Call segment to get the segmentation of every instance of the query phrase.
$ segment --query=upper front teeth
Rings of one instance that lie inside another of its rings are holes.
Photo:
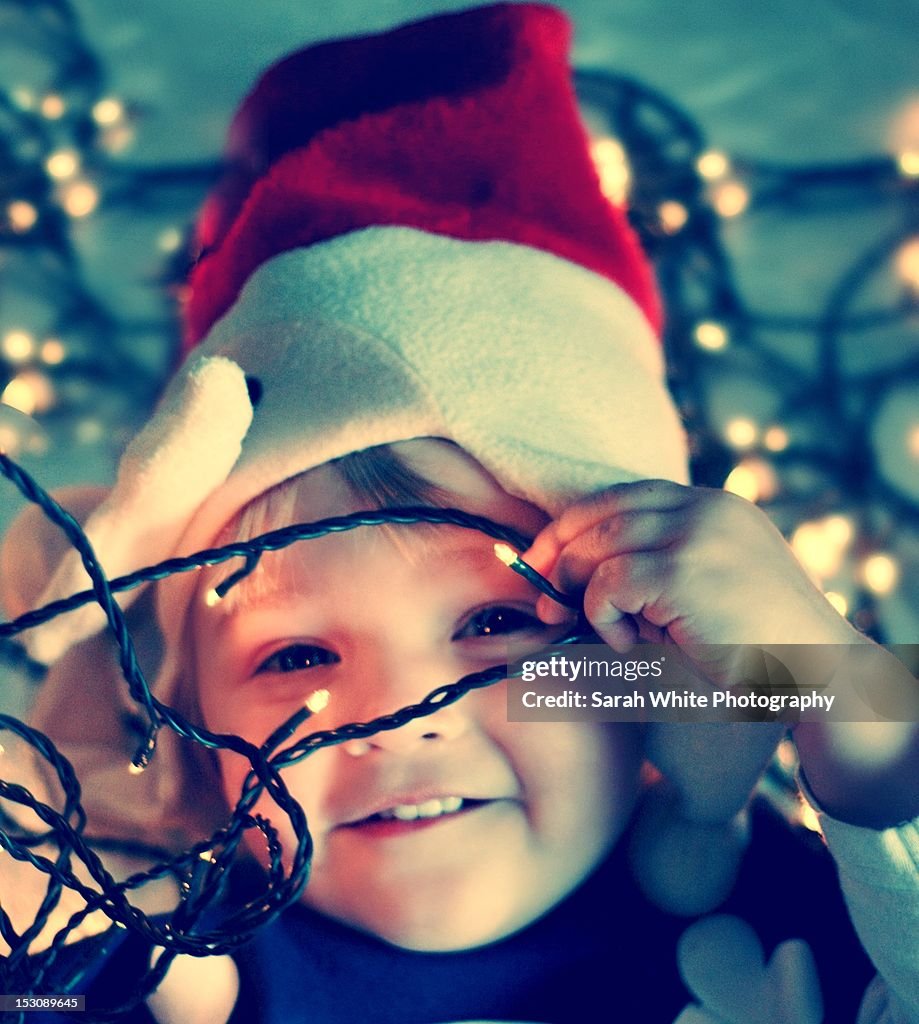
[[[443,798],[427,800],[419,804],[410,804],[398,805],[379,813],[380,818],[393,818],[404,821],[414,820],[418,818],[431,818],[458,811],[462,806],[463,802],[462,798],[452,796]]]

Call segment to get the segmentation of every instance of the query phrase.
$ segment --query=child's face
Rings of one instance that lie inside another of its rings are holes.
[[[302,900],[323,912],[405,948],[446,951],[481,945],[510,933],[542,914],[581,881],[619,837],[634,803],[641,757],[638,734],[632,726],[585,723],[508,723],[504,682],[394,730],[320,751],[284,772],[286,784],[305,810],[316,846],[312,874]],[[434,688],[506,659],[508,644],[531,651],[558,635],[534,616],[535,590],[494,558],[492,540],[469,529],[405,527],[390,534],[369,527],[304,543],[272,557],[284,560],[283,569],[270,567],[272,583],[256,597],[208,609],[199,594],[192,619],[199,702],[208,727],[260,743],[317,689],[329,691],[328,706],[309,720],[305,732],[371,719],[418,701]],[[417,440],[396,447],[413,469],[455,496],[455,505],[533,534],[547,521],[538,509],[508,495],[470,458],[444,442]],[[352,512],[359,507],[333,468],[324,465],[302,477],[294,511],[299,522]],[[221,769],[226,799],[235,804],[248,768],[238,756],[222,754]],[[292,832],[273,803],[263,796],[258,808],[290,843]]]

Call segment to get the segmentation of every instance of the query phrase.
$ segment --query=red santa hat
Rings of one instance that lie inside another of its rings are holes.
[[[229,171],[206,205],[197,234],[200,248],[185,314],[188,353],[149,425],[128,448],[113,490],[85,527],[109,576],[206,546],[247,502],[284,479],[356,450],[417,437],[446,437],[463,446],[511,492],[556,513],[575,498],[618,481],[644,477],[686,478],[684,435],[664,380],[653,278],[623,211],[603,196],[576,104],[567,60],[571,28],[562,12],[538,4],[501,4],[423,20],[383,34],[327,43],[296,53],[269,69],[243,104],[230,132]],[[84,609],[31,632],[32,654],[51,660],[101,622],[94,609]],[[43,596],[45,600],[86,586],[79,561],[66,559]],[[175,637],[194,583],[187,577],[185,597],[173,595],[163,618],[167,634]]]
[[[574,499],[616,482],[643,477],[687,478],[684,433],[665,385],[653,278],[622,210],[603,197],[566,64],[571,30],[563,13],[537,4],[501,4],[433,18],[379,35],[329,43],[297,53],[270,69],[244,103],[231,128],[228,173],[205,206],[186,314],[187,354],[150,422],[128,448],[111,491],[84,524],[101,563],[110,577],[207,546],[249,501],[285,479],[352,451],[418,437],[447,437],[466,449],[508,490],[555,514]],[[91,605],[24,634],[33,655],[54,665],[39,700],[35,723],[56,737],[80,774],[86,808],[96,829],[178,846],[202,826],[203,788],[191,782],[174,734],[163,735],[151,767],[139,777],[124,770],[138,740],[125,723],[126,689],[113,664],[106,672],[100,637],[59,656],[102,626],[102,615]],[[167,653],[155,686],[161,700],[177,701],[183,623],[196,586],[193,573],[171,579],[158,613]],[[73,553],[63,559],[38,604],[86,588],[86,573]],[[18,611],[36,603],[34,573],[9,571],[3,581],[25,581],[8,603]]]

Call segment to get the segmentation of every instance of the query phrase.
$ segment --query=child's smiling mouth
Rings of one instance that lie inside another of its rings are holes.
[[[467,815],[479,808],[495,802],[490,799],[475,799],[449,795],[441,797],[434,797],[415,802],[399,802],[361,818],[343,823],[339,828],[359,830],[364,834],[378,836],[397,835],[409,833]]]

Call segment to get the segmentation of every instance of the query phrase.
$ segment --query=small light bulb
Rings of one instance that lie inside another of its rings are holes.
[[[843,549],[849,545],[854,535],[854,524],[850,518],[841,514],[835,514],[824,519],[822,525],[828,539],[834,544]]]
[[[12,231],[19,234],[26,233],[34,226],[38,219],[38,210],[33,204],[25,200],[13,200],[8,204],[6,212],[9,225]]]
[[[31,334],[22,330],[12,330],[5,335],[2,342],[3,353],[10,361],[18,363],[26,361],[33,356],[35,349],[35,340]]]
[[[33,370],[26,370],[15,377],[5,386],[0,399],[3,403],[27,415],[45,412],[54,404],[55,394],[51,383],[46,376]]]
[[[211,863],[216,863],[216,858],[212,850],[202,850],[198,856],[200,860]]]
[[[756,502],[759,497],[759,487],[755,472],[749,467],[741,463],[730,472],[723,485],[724,490],[742,497],[751,502]]]
[[[40,350],[40,359],[48,366],[58,365],[63,362],[66,357],[66,349],[62,341],[56,338],[48,338],[42,344]]]
[[[758,432],[756,425],[751,419],[739,417],[727,422],[724,433],[727,440],[733,447],[740,449],[749,447],[755,443]]]
[[[897,157],[898,168],[901,174],[905,177],[919,177],[919,150],[913,149],[900,152]]]
[[[49,120],[56,120],[61,118],[64,114],[66,110],[66,105],[63,99],[60,95],[52,93],[45,96],[42,100],[40,106],[40,111],[43,117]]]
[[[99,201],[99,191],[92,183],[83,180],[71,182],[63,191],[61,197],[61,203],[66,212],[72,217],[77,218],[87,216],[95,209]]]
[[[898,249],[895,259],[897,271],[903,280],[912,288],[919,289],[919,236],[906,242]]]
[[[658,205],[658,217],[663,230],[668,234],[675,234],[681,230],[688,221],[689,213],[685,205],[675,200],[665,200]]]
[[[727,346],[729,339],[728,333],[724,326],[714,321],[703,321],[696,325],[694,332],[694,336],[696,343],[699,347],[709,351],[718,351],[723,349]]]
[[[211,588],[205,593],[204,602],[207,607],[214,607],[220,603],[221,597],[216,588]]]
[[[763,444],[769,451],[778,452],[785,450],[788,446],[790,438],[787,430],[779,426],[772,426],[766,430],[763,436]]]
[[[897,562],[887,553],[875,553],[864,560],[861,567],[861,574],[866,586],[875,594],[884,595],[891,593],[897,584],[899,576],[899,568]]]
[[[730,169],[730,161],[725,153],[715,150],[710,150],[700,155],[696,162],[696,168],[701,177],[709,181],[724,177]]]
[[[613,138],[604,137],[593,141],[590,148],[591,156],[600,180],[601,191],[613,204],[620,205],[625,202],[628,192],[631,176],[626,154],[622,144]]]
[[[8,383],[0,396],[0,402],[11,407],[28,416],[32,415],[36,410],[37,401],[35,393],[28,382],[16,377]]]
[[[92,115],[97,124],[103,126],[107,126],[115,124],[123,118],[125,113],[124,107],[119,99],[112,97],[105,97],[96,102],[92,109]]]
[[[514,549],[505,543],[499,542],[494,544],[494,552],[497,558],[507,566],[511,566],[517,560],[518,556]]]
[[[48,156],[45,162],[45,167],[49,175],[56,180],[64,180],[76,174],[80,165],[79,154],[73,149],[62,149],[54,152]]]
[[[157,245],[160,251],[167,253],[171,253],[177,251],[182,243],[182,233],[178,228],[170,227],[161,232],[157,240]]]
[[[750,200],[750,194],[748,189],[740,183],[735,181],[726,181],[716,187],[712,196],[712,204],[719,215],[725,218],[731,218],[740,215],[748,207]]]
[[[831,516],[826,519],[802,523],[792,534],[791,545],[802,564],[810,573],[819,578],[833,577],[839,570],[851,534],[846,535],[841,526],[842,516]]]
[[[767,462],[758,458],[747,458],[738,464],[727,477],[724,484],[724,490],[738,495],[751,502],[767,501],[774,497],[777,489],[777,482],[774,470]]]
[[[133,762],[129,762],[128,769],[129,774],[137,776],[143,773],[145,769],[145,765],[136,764],[132,761]]]
[[[306,708],[311,712],[315,714],[321,711],[328,706],[330,699],[330,692],[324,687],[313,692],[304,702]]]

